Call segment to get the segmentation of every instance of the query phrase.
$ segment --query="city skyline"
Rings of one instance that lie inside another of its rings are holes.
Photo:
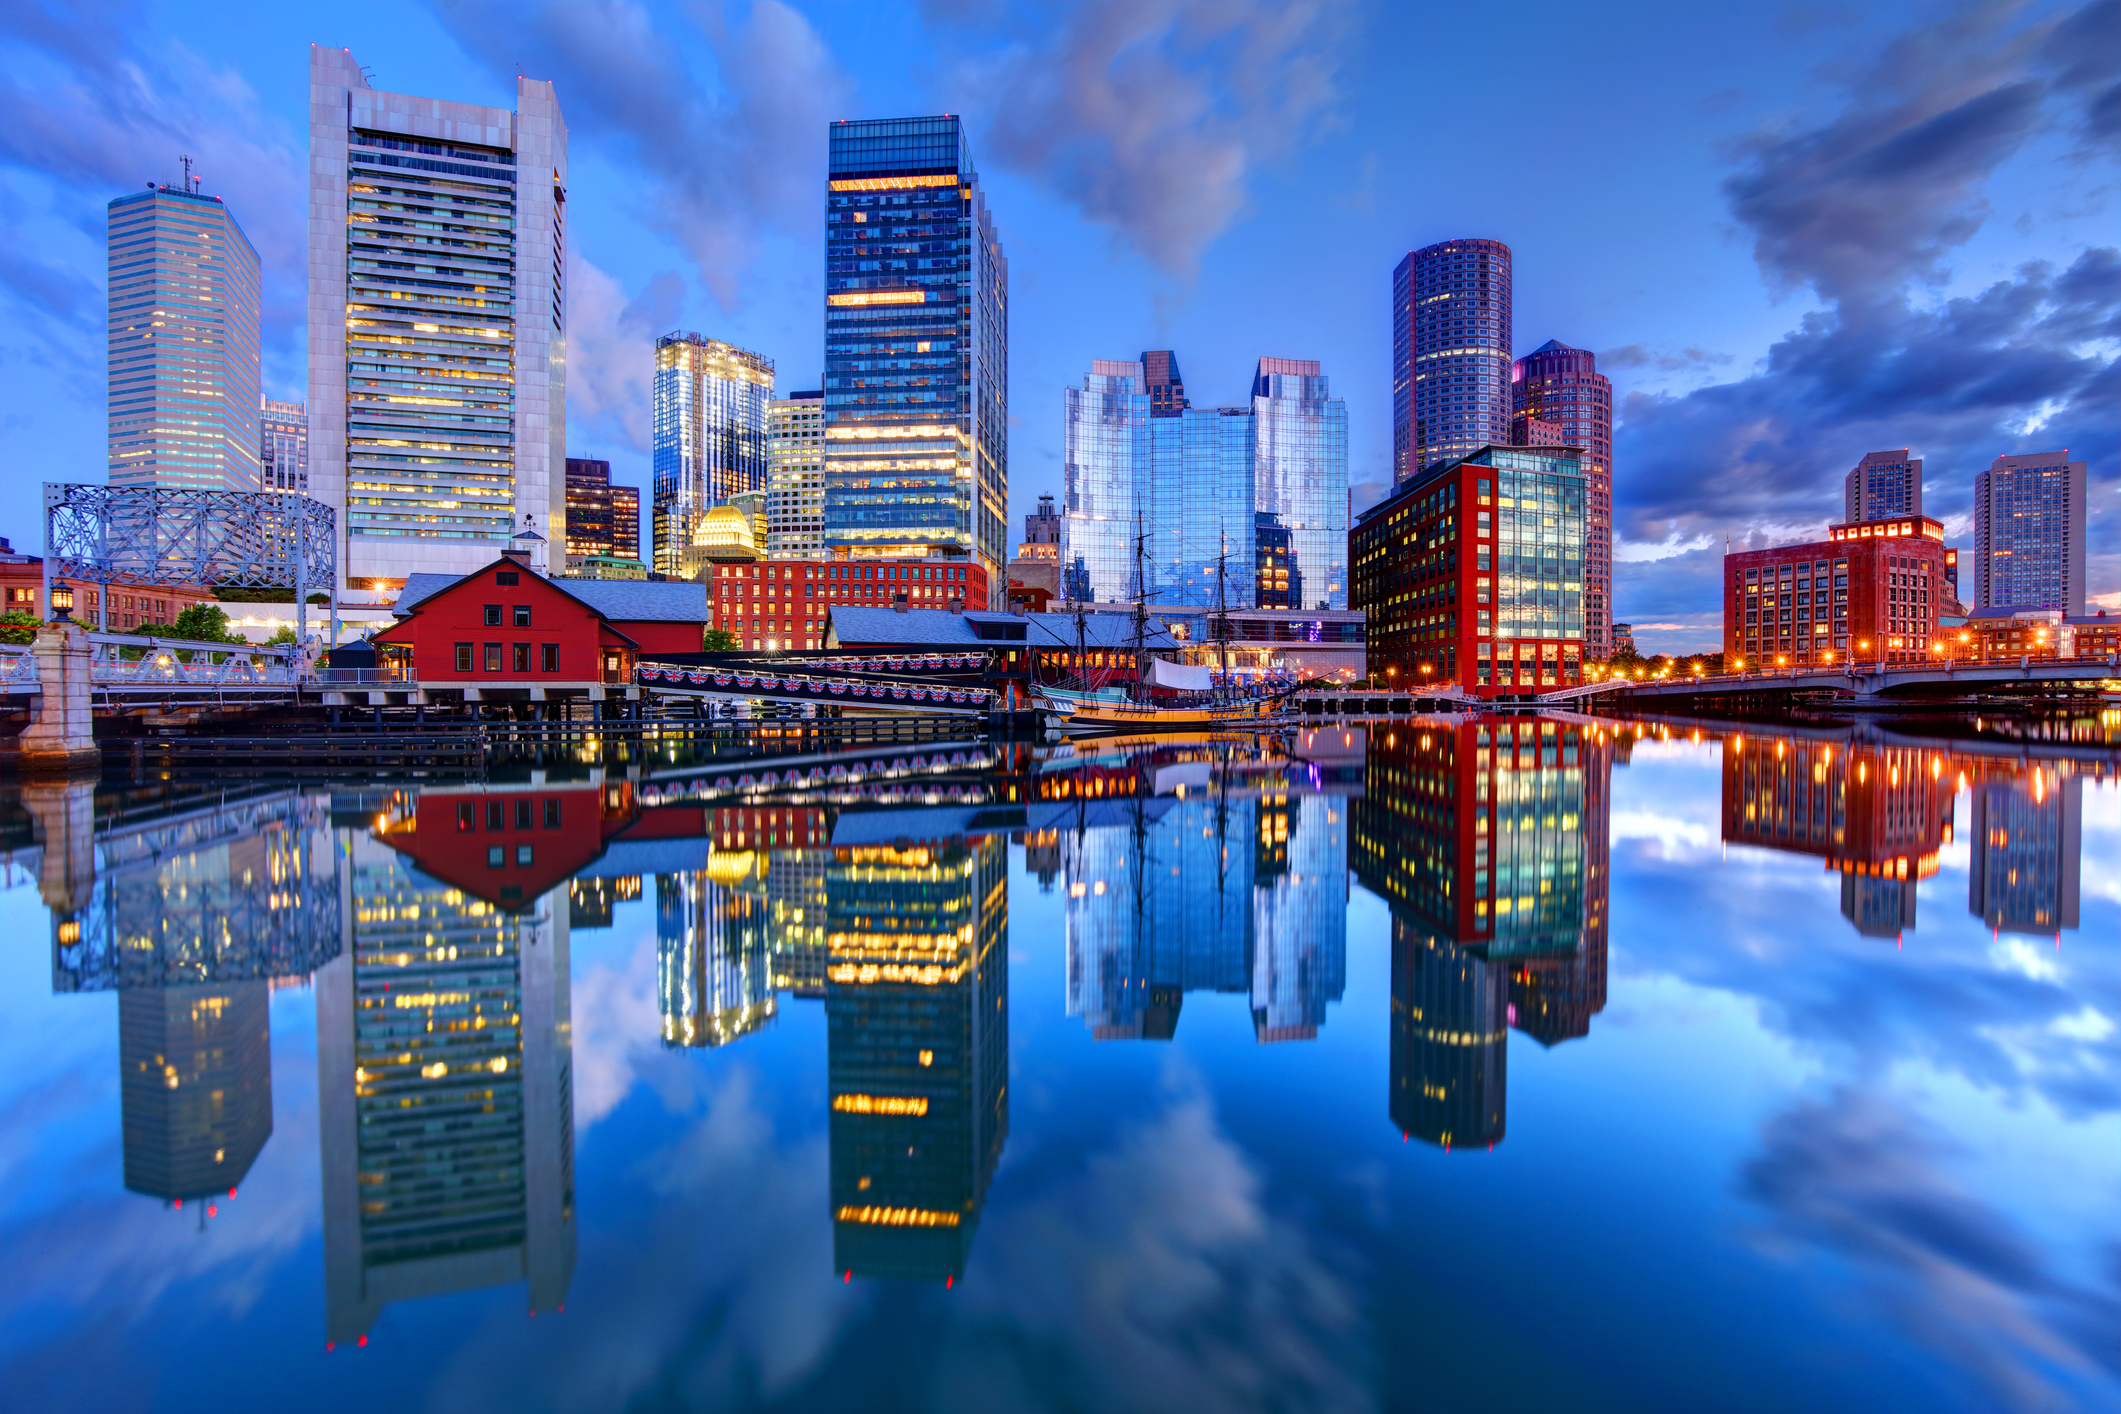
[[[1595,352],[1616,384],[1616,612],[1648,649],[1714,645],[1714,546],[1832,518],[1839,477],[1879,443],[1905,444],[1927,461],[1926,506],[1965,545],[1975,474],[1995,456],[2067,446],[2089,461],[2088,594],[2113,606],[2117,545],[2098,508],[2116,478],[2103,356],[2085,351],[2065,329],[1965,324],[1987,290],[1999,300],[2047,301],[2076,320],[2104,318],[2095,222],[2034,194],[2096,180],[2096,152],[2080,122],[2085,88],[2062,79],[1942,139],[1969,159],[1928,166],[1894,140],[1955,109],[1970,93],[2059,74],[2070,37],[2093,22],[2062,5],[1981,17],[1952,31],[1995,57],[1964,91],[1936,51],[1894,72],[1899,107],[1877,107],[1870,88],[1819,76],[1868,73],[1928,11],[1892,5],[1828,25],[1777,29],[1767,17],[1622,18],[1595,31],[1559,14],[1534,69],[1593,53],[1606,72],[1658,73],[1664,92],[1600,98],[1593,121],[1616,145],[1612,161],[1544,173],[1538,190],[1514,190],[1498,157],[1543,120],[1514,115],[1457,152],[1383,149],[1361,135],[1384,96],[1375,54],[1407,20],[1388,14],[1276,35],[1263,62],[1322,64],[1333,81],[1287,108],[1252,111],[1255,122],[1154,114],[1165,148],[1197,154],[1205,143],[1248,155],[1237,166],[1193,168],[1158,191],[1140,162],[1115,163],[1101,186],[1067,139],[1116,151],[1095,114],[1040,91],[1046,138],[1018,119],[997,76],[1037,56],[1080,55],[1092,73],[1116,59],[1071,20],[1049,34],[976,34],[935,15],[885,33],[827,10],[752,18],[718,39],[650,15],[643,23],[672,42],[644,76],[684,144],[648,133],[614,97],[601,59],[566,44],[549,16],[504,47],[467,11],[426,32],[437,41],[415,54],[345,15],[204,27],[202,61],[247,81],[230,97],[196,97],[160,130],[169,151],[133,143],[68,156],[15,151],[10,158],[36,195],[22,218],[42,273],[1,279],[28,346],[53,352],[21,386],[32,453],[48,464],[85,457],[87,394],[66,347],[80,292],[104,263],[64,222],[191,152],[260,245],[267,394],[301,394],[301,324],[289,283],[303,280],[298,198],[307,93],[297,60],[301,41],[352,42],[377,83],[506,107],[517,63],[580,99],[579,140],[608,192],[614,177],[642,177],[642,203],[576,203],[568,257],[587,318],[576,324],[569,398],[582,434],[566,452],[612,459],[621,482],[645,485],[646,370],[630,365],[643,338],[681,321],[762,350],[793,371],[819,362],[816,318],[801,292],[821,243],[812,178],[825,162],[818,128],[847,115],[962,111],[1016,246],[1015,407],[1047,407],[1093,349],[1186,345],[1191,374],[1211,386],[1265,349],[1303,347],[1333,368],[1349,405],[1357,503],[1390,481],[1390,339],[1376,293],[1405,251],[1469,232],[1506,242],[1517,253],[1515,299],[1530,337],[1554,337]],[[1851,168],[1829,168],[1804,136],[1832,131],[1907,185],[1875,239],[1847,250],[1821,241],[1822,211],[1870,221]],[[709,60],[788,43],[800,62],[773,77],[735,73],[722,81],[761,121],[738,130],[693,102]],[[1054,489],[1057,432],[1025,418],[1011,466],[1011,517]],[[1313,241],[1329,272],[1301,296],[1251,277],[1277,243]],[[1210,61],[1195,74],[1173,30],[1152,31],[1143,53],[1246,113],[1231,73]],[[1669,62],[1718,30],[1745,52],[1714,83]],[[1930,360],[1921,396],[1888,376],[1895,359]],[[0,36],[3,45],[72,65],[48,40]],[[146,132],[121,95],[102,98],[127,131]],[[1306,209],[1285,192],[1299,177],[1329,197]],[[1433,38],[1447,50],[1473,36],[1456,17]],[[946,56],[930,73],[904,63],[909,46]],[[1584,222],[1555,219],[1555,194],[1583,203]],[[132,52],[157,73],[150,24]],[[678,179],[703,172],[713,211]],[[2095,158],[2072,176],[2056,160],[2081,151]]]

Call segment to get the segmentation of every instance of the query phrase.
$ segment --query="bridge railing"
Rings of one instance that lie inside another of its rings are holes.
[[[91,632],[87,636],[91,645],[90,682],[97,687],[134,686],[164,686],[180,688],[292,687],[306,679],[299,652],[294,646],[261,646]]]
[[[950,684],[889,683],[806,674],[727,668],[707,668],[651,664],[639,665],[635,679],[643,686],[669,685],[739,693],[770,693],[816,701],[858,705],[928,705],[980,710],[991,705],[997,696],[991,689]]]

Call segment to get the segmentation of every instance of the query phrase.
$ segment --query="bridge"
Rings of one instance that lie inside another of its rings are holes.
[[[1958,664],[1953,662],[1866,666],[1851,664],[1833,668],[1795,666],[1784,669],[1639,680],[1616,679],[1596,686],[1625,692],[1625,702],[1801,695],[1824,696],[1861,703],[1884,703],[1966,695],[1987,690],[2030,689],[2034,691],[2121,691],[2121,664],[2112,659],[2021,659],[2015,663]]]

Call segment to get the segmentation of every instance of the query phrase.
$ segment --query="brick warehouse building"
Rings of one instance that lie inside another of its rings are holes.
[[[892,607],[901,603],[912,609],[988,609],[988,571],[979,561],[965,558],[905,559],[848,559],[821,561],[778,560],[711,566],[705,581],[711,587],[713,626],[731,631],[744,651],[816,650],[824,647],[827,612],[834,607]]]
[[[1948,590],[1942,526],[1935,518],[1912,516],[1894,520],[1832,525],[1823,541],[1725,555],[1724,645],[1727,665],[1762,667],[1823,664],[1854,659],[1866,662],[1927,662],[1937,641],[1938,615]]]
[[[1457,461],[1436,465],[1402,483],[1392,496],[1362,514],[1351,532],[1352,606],[1368,613],[1366,647],[1369,676],[1401,688],[1454,682],[1481,696],[1519,695],[1581,683],[1585,633],[1586,478],[1578,448],[1489,445]]]

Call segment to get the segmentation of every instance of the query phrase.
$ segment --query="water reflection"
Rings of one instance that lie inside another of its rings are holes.
[[[2053,937],[2077,926],[2083,768],[2100,762],[2096,750],[2074,758],[2062,747],[2038,757],[2008,748],[1901,737],[1871,726],[1826,729],[1723,732],[1723,837],[1725,842],[1817,857],[1841,876],[1841,912],[1861,936],[1897,939],[1916,926],[1918,885],[1938,872],[1942,848],[1953,840],[1955,796],[1970,792],[1969,910],[1996,932]]]
[[[1088,1299],[1070,1285],[1135,1292],[1138,1266],[1183,1273],[1235,1270],[1221,1222],[1318,1269],[1289,1288],[1362,1294],[1363,1243],[1402,1240],[1379,1216],[1408,1197],[1464,1214],[1467,1191],[1526,1183],[1524,1139],[1476,1168],[1399,1145],[1495,1150],[1507,1136],[1512,1031],[1543,1048],[1586,1039],[1606,1007],[1616,784],[1632,794],[1623,840],[1653,828],[1693,829],[1674,874],[1642,889],[1673,910],[1669,935],[1636,935],[1598,1046],[1569,1047],[1552,1060],[1518,1045],[1519,1127],[1582,1143],[1555,1111],[1641,1047],[1655,985],[1783,1013],[1764,1025],[1779,1065],[1833,1075],[1835,1046],[1863,1049],[1859,1070],[1933,1060],[1938,1071],[2111,1115],[2105,993],[2072,993],[2052,948],[2101,885],[2080,878],[2085,779],[2113,766],[2092,747],[1911,735],[1876,726],[1700,726],[1691,796],[1661,815],[1643,774],[1676,768],[1596,719],[1465,717],[1264,742],[1157,742],[787,772],[770,788],[676,773],[620,779],[585,765],[575,777],[365,791],[263,790],[245,799],[99,799],[83,787],[24,791],[30,862],[50,914],[50,991],[115,993],[124,1187],[202,1213],[245,1180],[274,1142],[271,1010],[277,990],[314,978],[324,1341],[362,1344],[390,1308],[422,1297],[521,1285],[521,1309],[581,1311],[663,1299],[640,1266],[615,1296],[605,1222],[633,1238],[695,1244],[675,1265],[774,1264],[831,1379],[846,1349],[949,1327],[940,1291],[863,1293],[863,1282],[954,1287],[978,1318],[1061,1349]],[[1935,1235],[1950,1145],[1895,1110],[1883,1081],[1770,1108],[1717,1176],[1730,1192],[1836,1259],[1862,1259],[1904,1199],[1909,1244],[1963,1245],[1988,1216]],[[795,1100],[711,1155],[585,1093],[619,1016],[635,1074],[668,1106],[717,1086],[754,1119],[793,1086]],[[1968,945],[1948,959],[1730,921],[1745,947],[1682,919],[1717,919],[1715,897],[1778,854],[1799,866],[1768,873],[1831,934],[1897,938],[1919,925]],[[658,1232],[657,1207],[684,1166],[757,1165],[799,1210],[792,1224],[761,1217],[773,1204],[716,1199],[762,1234]],[[582,1238],[576,1200],[576,1132],[589,1122],[606,1167],[583,1161],[590,1184],[645,1185],[639,1213],[607,1197]],[[1325,1060],[1356,1099],[1355,1139],[1304,1097]],[[1066,1252],[1050,1290],[1025,1280],[1081,1222],[1126,1257]],[[1017,996],[1011,997],[1009,864],[1014,842],[1031,885],[1019,884]],[[1335,1169],[1289,1218],[1278,1189],[1309,1164]],[[636,943],[632,1006],[590,1001]],[[1057,1090],[1071,1109],[1119,1117],[1056,1144]],[[283,1071],[281,1154],[304,1131]],[[1244,1068],[1243,1099],[1212,1088],[1217,1065]],[[585,949],[582,1040],[569,953]],[[1025,1089],[1012,1105],[1011,1005]],[[1980,1056],[1949,1057],[1954,1033],[1980,1038]],[[1279,1153],[1237,1137],[1297,1135]]]
[[[1052,872],[1066,880],[1067,1011],[1084,1019],[1096,1040],[1173,1038],[1187,991],[1247,995],[1257,1042],[1312,1040],[1346,984],[1346,800],[1361,783],[1327,778],[1299,759],[1219,748],[1172,746],[1072,767],[1075,804],[1041,814],[1046,825],[1027,849],[1052,849]]]
[[[527,1279],[531,1311],[563,1303],[576,1261],[567,907],[558,890],[532,893],[514,869],[539,870],[535,845],[484,845],[498,833],[511,841],[542,825],[546,803],[595,803],[599,792],[519,794],[451,790],[420,800],[413,812],[380,819],[374,835],[349,840],[346,884],[352,898],[352,948],[316,976],[319,1113],[322,1161],[327,1342],[362,1341],[386,1304],[441,1293]]]
[[[1403,1134],[1447,1148],[1493,1148],[1506,1130],[1507,1032],[1514,1026],[1547,1046],[1584,1035],[1606,1001],[1610,770],[1626,748],[1615,734],[1595,725],[1504,717],[1478,717],[1392,731],[1369,743],[1366,789],[1354,807],[1349,854],[1357,879],[1392,906],[1391,1118]]]

